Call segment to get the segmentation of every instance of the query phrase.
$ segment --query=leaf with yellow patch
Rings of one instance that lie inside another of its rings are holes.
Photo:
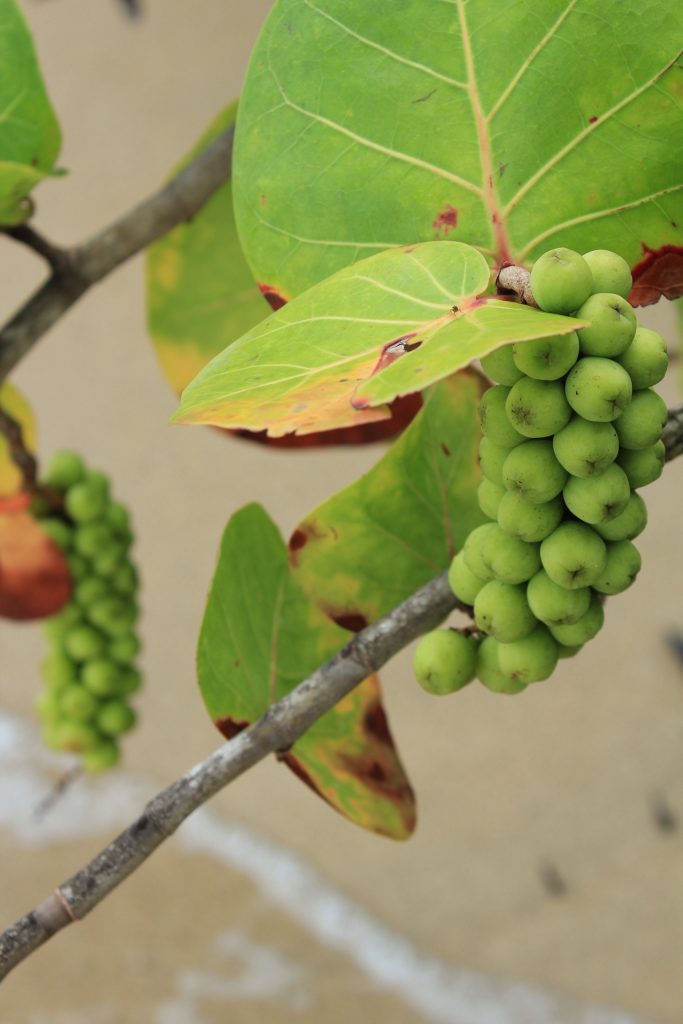
[[[10,383],[6,382],[0,386],[0,409],[6,412],[21,425],[24,444],[29,451],[35,451],[37,439],[35,421],[31,407],[23,395]],[[8,443],[6,438],[0,433],[0,499],[10,496],[20,491],[22,484],[22,476],[11,457]]]

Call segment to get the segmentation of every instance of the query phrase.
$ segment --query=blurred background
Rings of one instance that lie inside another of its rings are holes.
[[[414,684],[406,653],[382,673],[390,723],[418,797],[419,828],[407,844],[379,838],[345,822],[272,760],[259,766],[218,796],[84,923],[65,932],[20,967],[3,986],[0,1019],[5,1024],[213,1024],[234,1021],[433,1021],[448,1024],[623,1024],[646,1021],[679,1024],[683,995],[683,670],[665,636],[681,629],[680,463],[647,491],[650,524],[639,542],[644,566],[636,587],[609,604],[606,628],[577,661],[562,662],[552,680],[512,700],[473,685],[449,701],[431,699]],[[79,781],[40,822],[32,813],[66,763],[42,751],[32,709],[43,642],[39,627],[0,623],[0,921],[8,924],[42,899],[138,813],[145,799],[209,752],[220,741],[196,691],[194,647],[220,536],[228,517],[246,501],[261,501],[287,536],[305,512],[373,465],[382,447],[278,452],[199,429],[167,426],[175,401],[159,371],[145,329],[143,262],[139,257],[89,293],[30,354],[13,378],[33,402],[39,423],[41,458],[71,446],[113,477],[115,494],[132,506],[143,578],[145,687],[140,695],[141,725],[125,742],[123,767],[111,776]],[[36,225],[61,245],[79,242],[152,191],[239,87],[269,0],[147,0],[143,17],[131,21],[116,0],[22,0],[65,139],[60,163],[70,174],[38,188]],[[0,294],[5,318],[43,278],[42,264],[10,240],[0,243]],[[677,330],[672,308],[648,309],[641,318],[673,341]],[[672,376],[660,388],[670,405],[681,397]]]

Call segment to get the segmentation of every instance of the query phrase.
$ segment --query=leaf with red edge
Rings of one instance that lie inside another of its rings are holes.
[[[295,582],[288,564],[287,550],[278,530],[261,507],[252,503],[235,514],[226,527],[200,633],[197,658],[200,689],[209,714],[223,735],[230,738],[263,715],[270,707],[340,649],[350,635],[329,621]],[[416,825],[414,796],[394,746],[382,706],[378,680],[371,676],[313,725],[281,758],[303,781],[335,809],[362,827],[396,839],[408,837]]]
[[[476,498],[479,480],[478,449],[480,434],[476,409],[486,383],[473,371],[463,371],[433,387],[426,395],[424,407],[399,440],[367,474],[323,503],[302,521],[289,539],[290,560],[300,585],[336,623],[356,630],[381,616],[445,568],[462,545],[470,531],[484,520]]]
[[[39,619],[56,614],[69,600],[71,592],[71,579],[67,563],[61,551],[43,531],[28,511],[21,507],[21,502],[14,500],[15,511],[10,511],[10,501],[5,502],[0,518],[0,616],[18,620]]]
[[[0,386],[0,409],[6,412],[20,425],[24,444],[28,451],[33,452],[36,447],[36,425],[31,407],[23,395],[10,382],[6,382]],[[7,439],[0,433],[0,499],[13,495],[20,491],[23,483],[22,475],[12,459]]]

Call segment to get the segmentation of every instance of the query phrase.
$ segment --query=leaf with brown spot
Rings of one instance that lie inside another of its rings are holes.
[[[226,527],[200,633],[197,658],[200,689],[209,714],[224,736],[229,738],[262,716],[266,710],[339,650],[349,640],[349,633],[334,625],[302,591],[289,568],[286,546],[275,526],[261,507],[252,503],[235,514]],[[415,800],[388,729],[376,677],[370,677],[320,719],[281,758],[296,775],[340,813],[365,828],[396,839],[409,837],[415,825]]]
[[[464,371],[440,383],[428,392],[423,409],[402,436],[369,472],[315,509],[298,525],[290,540],[290,559],[297,581],[335,622],[360,625],[375,620],[445,568],[470,531],[484,519],[477,502],[479,429],[476,410],[484,382],[474,371]]]
[[[11,416],[21,426],[24,445],[30,452],[34,452],[36,447],[36,425],[31,407],[23,395],[8,381],[0,386],[0,408]],[[7,439],[0,433],[0,499],[6,498],[19,492],[23,484],[22,475],[12,459]]]
[[[0,616],[18,620],[39,619],[56,614],[71,597],[71,581],[68,566],[61,551],[43,531],[27,510],[20,508],[10,512],[8,502],[0,516]]]

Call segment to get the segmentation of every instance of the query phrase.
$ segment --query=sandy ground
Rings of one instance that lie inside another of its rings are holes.
[[[449,702],[433,701],[415,687],[404,655],[383,672],[391,723],[419,796],[420,827],[410,843],[395,844],[364,833],[336,816],[275,763],[261,765],[213,801],[209,814],[190,824],[85,923],[59,937],[11,976],[0,995],[0,1024],[212,1024],[225,1021],[370,1021],[499,1024],[681,1022],[683,988],[683,678],[663,635],[681,625],[680,466],[649,490],[650,523],[641,543],[644,565],[637,587],[610,604],[607,627],[577,662],[564,663],[551,681],[509,701],[472,686]],[[194,643],[220,534],[228,515],[249,500],[260,500],[287,533],[312,506],[372,465],[378,449],[278,454],[206,432],[166,426],[175,402],[158,372],[145,332],[142,263],[127,265],[81,302],[24,362],[15,377],[39,412],[42,455],[72,445],[113,474],[118,492],[134,509],[144,576],[145,690],[141,698],[143,725],[129,740],[122,775],[81,783],[41,825],[32,821],[31,810],[61,769],[37,747],[31,708],[42,641],[36,628],[0,626],[0,919],[8,923],[46,895],[134,815],[147,795],[200,759],[218,740],[195,690]],[[238,91],[248,53],[268,2],[149,0],[147,19],[133,27],[105,0],[24,0],[65,137],[62,161],[71,176],[40,189],[38,224],[65,244],[86,237],[153,188],[221,106]],[[42,267],[8,242],[0,248],[2,307],[8,312],[40,278]],[[646,316],[673,334],[670,309]]]

